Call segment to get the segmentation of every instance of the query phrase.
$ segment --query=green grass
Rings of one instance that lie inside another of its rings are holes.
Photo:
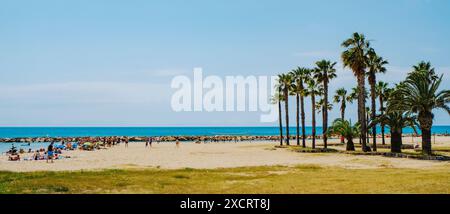
[[[370,193],[450,193],[450,168],[429,169],[425,170],[399,169],[388,168],[384,169],[357,169],[327,168],[311,165],[304,165],[295,167],[274,166],[268,167],[253,167],[206,170],[188,169],[174,170],[148,169],[142,170],[113,170],[62,172],[29,172],[25,173],[5,172],[0,172],[0,193],[238,193]]]

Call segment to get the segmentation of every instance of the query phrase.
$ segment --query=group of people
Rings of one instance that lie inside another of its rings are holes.
[[[61,147],[56,148],[54,147],[54,143],[52,141],[47,148],[47,150],[43,148],[38,149],[33,152],[30,147],[28,151],[28,153],[32,153],[34,154],[30,157],[24,158],[24,160],[44,160],[53,162],[53,159],[58,159],[63,157],[59,155],[63,153]],[[12,145],[11,149],[5,153],[9,155],[8,158],[9,161],[20,161],[21,159],[20,153],[21,154],[25,153],[25,152],[22,148],[18,151],[16,147]]]
[[[146,148],[149,147],[151,148],[152,147],[153,139],[152,137],[148,137],[147,142],[146,140],[145,146]]]
[[[118,145],[123,142],[127,147],[128,145],[129,139],[126,137],[100,137],[102,138],[97,138],[91,139],[93,138],[88,138],[84,139],[85,141],[96,142],[102,142],[103,146],[110,147],[112,147]]]
[[[32,155],[22,159],[25,160],[45,160],[52,163],[55,159],[70,158],[70,156],[62,156],[63,151],[70,150],[81,150],[92,151],[96,149],[104,149],[108,148],[113,147],[122,143],[127,147],[129,143],[129,137],[86,137],[77,139],[78,142],[67,142],[67,143],[63,140],[59,143],[52,142],[48,145],[46,149],[42,148],[33,151],[31,148],[27,152]],[[26,153],[23,149],[18,150],[13,144],[11,149],[6,152],[9,156],[9,161],[21,161],[21,156],[19,155]],[[156,137],[148,137],[145,142],[145,148],[152,148],[153,142],[160,142],[160,138]],[[181,145],[179,139],[176,139],[176,146],[177,148]]]

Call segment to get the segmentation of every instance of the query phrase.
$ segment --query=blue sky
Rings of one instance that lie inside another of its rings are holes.
[[[448,89],[450,68],[450,0],[386,0],[298,1],[230,0],[224,1],[192,0],[118,1],[84,0],[70,1],[44,0],[40,1],[0,0],[0,126],[38,125],[91,126],[111,125],[144,126],[211,125],[241,126],[277,125],[259,123],[259,113],[226,112],[176,113],[171,110],[170,99],[174,90],[169,87],[174,75],[190,75],[193,67],[202,67],[205,75],[273,75],[291,70],[297,66],[312,66],[315,61],[323,58],[339,62],[340,44],[354,32],[362,32],[371,40],[376,51],[390,62],[387,74],[378,76],[380,80],[393,83],[402,80],[412,65],[422,60],[431,61],[438,73],[445,74],[441,89]],[[351,72],[338,64],[338,78],[331,83],[330,91],[334,92],[339,87],[351,88],[357,83]],[[450,117],[441,111],[436,111],[435,124],[450,124]],[[356,108],[351,105],[346,116],[356,118]],[[331,118],[339,117],[339,111],[337,105],[331,112]]]

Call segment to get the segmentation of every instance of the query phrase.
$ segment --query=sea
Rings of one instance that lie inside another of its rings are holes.
[[[102,136],[205,136],[228,135],[234,135],[238,136],[247,135],[268,136],[273,135],[279,135],[279,127],[0,127],[0,138],[33,137],[72,137],[93,136],[91,137]],[[33,143],[29,145],[21,143],[15,143],[15,146],[21,148],[28,150],[29,148],[34,149],[47,146],[47,143]],[[432,131],[433,134],[446,134],[450,133],[450,126],[433,126]],[[10,143],[0,143],[0,152],[4,152],[13,145]],[[409,128],[405,128],[403,132],[406,134],[414,133],[413,129]],[[293,126],[290,129],[290,134],[295,135],[297,127]],[[311,134],[312,127],[306,127],[306,133],[307,135]],[[319,134],[323,132],[321,127],[317,127],[315,132]],[[386,127],[386,133],[390,132]],[[378,126],[378,131],[380,134],[380,129]]]

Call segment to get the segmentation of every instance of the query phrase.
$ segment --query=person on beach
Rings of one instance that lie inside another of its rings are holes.
[[[41,158],[39,150],[36,150],[33,156],[33,159],[36,160],[40,160],[40,156]]]
[[[53,143],[52,141],[48,147],[47,152],[47,158],[46,162],[48,163],[49,158],[50,159],[52,164],[53,162]]]
[[[152,137],[149,137],[147,142],[151,149],[152,146],[153,137],[152,139]],[[147,148],[147,145],[146,146]]]
[[[128,138],[126,138],[124,139],[125,143],[125,147],[129,147],[128,146],[129,141]]]
[[[178,139],[176,141],[176,147],[179,148],[180,143]]]

